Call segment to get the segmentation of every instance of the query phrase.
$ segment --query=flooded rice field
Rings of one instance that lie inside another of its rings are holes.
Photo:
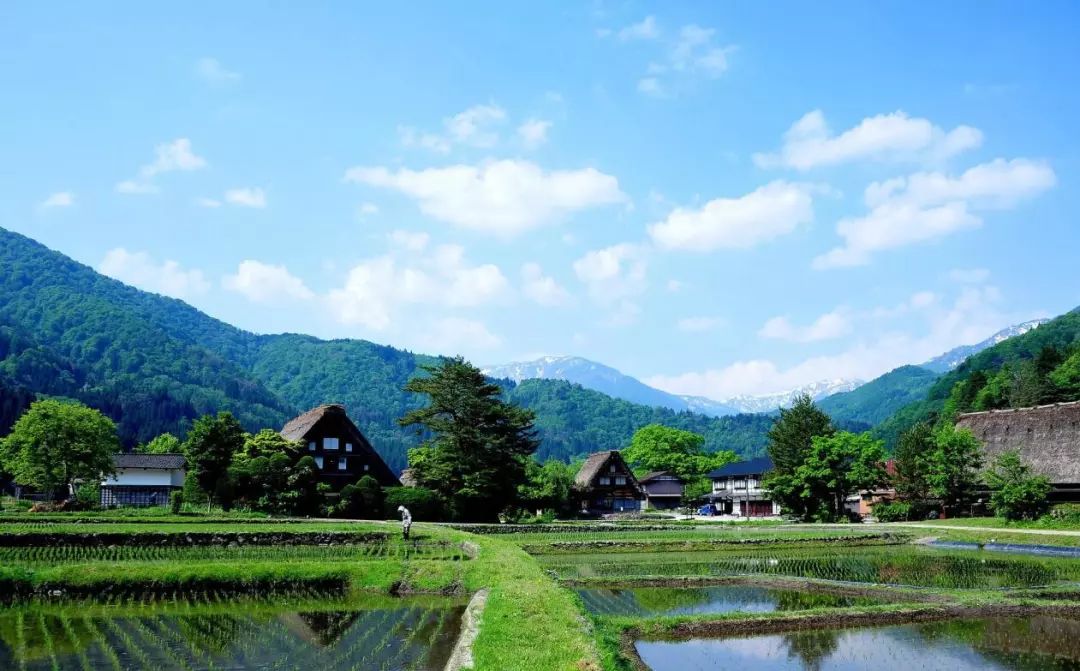
[[[1011,670],[1022,671],[1060,671],[1080,669],[1080,620],[1049,616],[1034,616],[1030,618],[986,618],[953,620],[911,625],[841,629],[804,630],[791,633],[677,641],[638,641],[635,648],[643,662],[654,671],[686,671],[702,669],[752,668],[756,671],[885,669],[963,671]]]
[[[869,597],[800,589],[771,588],[752,585],[720,585],[708,587],[654,587],[588,588],[576,590],[589,612],[595,615],[645,617],[728,613],[734,612],[761,613],[871,605],[880,604],[882,600]]]
[[[433,671],[442,670],[457,640],[465,599],[372,597],[364,598],[305,600],[217,600],[209,602],[162,602],[124,607],[82,602],[65,605],[31,603],[0,609],[0,669],[41,670],[114,670],[289,669],[330,670],[361,669]]]
[[[618,579],[622,578],[691,576],[714,577],[749,575],[781,576],[855,583],[955,589],[989,589],[1043,586],[1080,578],[1080,561],[1049,557],[1004,556],[1000,553],[957,550],[952,551],[916,546],[888,546],[805,551],[766,550],[730,552],[664,552],[629,554],[586,554],[539,557],[545,567],[563,580],[590,578]]]

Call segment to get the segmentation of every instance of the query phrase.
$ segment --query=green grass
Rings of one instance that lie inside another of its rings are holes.
[[[918,523],[942,527],[955,526],[962,526],[986,528],[1000,528],[1046,530],[1080,531],[1080,522],[1064,519],[1055,519],[1048,516],[1044,516],[1036,520],[1022,520],[1014,521],[996,517],[954,518],[939,520],[930,520]]]

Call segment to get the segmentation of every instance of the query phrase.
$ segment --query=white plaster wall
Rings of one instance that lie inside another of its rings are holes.
[[[107,479],[102,484],[109,485],[146,486],[179,486],[183,484],[183,472],[178,469],[167,470],[155,469],[123,468],[125,469],[117,469],[116,475]]]

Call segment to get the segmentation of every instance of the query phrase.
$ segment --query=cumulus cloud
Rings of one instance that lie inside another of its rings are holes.
[[[919,332],[885,332],[861,339],[838,352],[811,357],[787,367],[766,359],[738,361],[722,367],[673,375],[657,375],[645,380],[648,384],[672,393],[698,395],[721,400],[744,394],[764,394],[790,390],[820,380],[841,378],[870,380],[901,365],[927,360],[957,346],[979,342],[1005,326],[1044,315],[1039,314],[1003,312],[1000,308],[1001,294],[995,287],[963,287],[951,302],[934,301],[919,312],[920,321],[905,320],[905,325]]]
[[[137,177],[119,182],[115,187],[118,192],[126,194],[146,194],[159,192],[159,188],[153,183],[153,179],[161,174],[177,171],[192,171],[204,168],[207,164],[205,159],[195,154],[189,138],[179,138],[170,142],[158,145],[155,149],[155,159],[140,168]]]
[[[293,300],[309,300],[314,298],[314,294],[301,279],[291,274],[284,265],[276,265],[266,264],[256,260],[244,260],[239,265],[236,273],[223,278],[222,283],[224,288],[236,292],[257,303],[272,304]]]
[[[501,338],[492,332],[480,321],[458,317],[447,317],[438,320],[419,337],[419,343],[422,347],[445,354],[467,354],[496,348],[502,344]]]
[[[219,85],[231,83],[241,80],[241,76],[238,72],[227,70],[217,59],[206,57],[198,60],[195,66],[195,73],[197,77],[211,84]]]
[[[783,147],[777,153],[758,153],[752,158],[759,167],[786,167],[802,170],[862,160],[889,161],[935,161],[942,160],[981,145],[984,136],[978,129],[962,125],[947,132],[924,118],[914,118],[901,111],[864,118],[858,125],[838,135],[832,135],[821,110],[814,110],[795,122],[785,134]]]
[[[477,165],[457,165],[419,170],[402,169],[392,170],[385,167],[354,167],[345,172],[344,181],[397,191],[416,201],[421,211],[430,216],[459,227],[509,238],[528,230],[558,221],[567,215],[585,209],[624,201],[626,197],[620,189],[616,178],[592,168],[548,171],[531,162],[518,160],[500,160]]]
[[[430,305],[457,308],[472,308],[501,301],[510,294],[509,283],[497,266],[491,264],[471,265],[466,261],[463,248],[456,245],[439,245],[423,256],[413,251],[401,258],[392,253],[364,261],[350,269],[343,286],[328,293],[327,302],[337,320],[345,324],[357,324],[376,330],[385,330],[391,326],[397,311],[418,305]]]
[[[954,269],[949,272],[949,279],[955,282],[967,284],[980,284],[988,280],[990,276],[990,271],[984,268],[973,268],[971,269]]]
[[[999,159],[973,167],[956,177],[937,172],[924,172],[868,185],[864,199],[871,210],[863,216],[840,219],[835,228],[845,244],[815,258],[813,268],[823,269],[867,264],[874,253],[940,238],[983,225],[977,211],[1008,209],[1053,187],[1056,183],[1056,174],[1045,162],[1022,159],[1009,160]]]
[[[553,307],[567,304],[570,299],[569,293],[553,278],[544,274],[540,264],[530,262],[523,265],[521,270],[522,282],[522,292],[526,298],[539,305]]]
[[[400,230],[396,230],[391,232],[388,236],[389,241],[396,247],[413,252],[419,252],[425,249],[430,241],[430,237],[428,233]]]
[[[657,39],[660,35],[660,31],[654,16],[649,15],[640,22],[623,27],[614,33],[619,41],[652,40]]]
[[[823,314],[810,324],[803,326],[793,325],[786,316],[779,316],[769,319],[759,331],[759,335],[764,338],[806,343],[834,339],[847,335],[852,329],[852,318],[850,310],[840,307],[830,312]]]
[[[547,142],[547,134],[552,125],[552,121],[537,119],[528,119],[519,126],[517,130],[519,138],[524,146],[529,149],[534,149]]]
[[[576,276],[587,286],[590,296],[599,303],[608,304],[619,302],[641,293],[645,288],[647,261],[645,250],[641,246],[628,243],[623,243],[588,252],[574,262],[573,266]]]
[[[206,208],[219,208],[222,204],[220,200],[214,198],[204,197],[200,197],[195,200],[195,202],[198,206]]]
[[[402,143],[407,147],[417,147],[440,153],[447,153],[456,145],[490,148],[497,144],[499,139],[498,128],[505,122],[507,115],[504,109],[494,104],[476,105],[443,120],[443,131],[438,133],[420,131],[410,126],[400,126],[398,130]]]
[[[132,252],[120,247],[109,251],[97,267],[98,271],[113,278],[145,290],[182,299],[205,293],[210,287],[210,283],[201,271],[196,269],[185,270],[175,261],[169,260],[159,263],[144,251]]]
[[[676,208],[662,221],[649,226],[649,234],[655,243],[664,248],[703,252],[719,249],[741,249],[750,248],[792,232],[800,225],[813,221],[813,212],[811,190],[809,186],[779,181],[774,181],[738,198],[717,198],[696,209]]]
[[[39,204],[39,208],[43,210],[58,208],[65,208],[73,206],[76,198],[72,192],[63,191],[61,192],[52,193]]]
[[[261,209],[267,206],[266,194],[262,188],[235,188],[226,191],[224,195],[224,199],[227,203],[238,206]]]

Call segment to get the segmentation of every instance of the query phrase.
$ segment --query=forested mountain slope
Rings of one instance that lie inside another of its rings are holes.
[[[919,366],[907,365],[891,371],[851,391],[834,394],[819,401],[818,405],[838,422],[857,422],[873,426],[883,421],[907,404],[923,399],[929,389],[937,378],[938,374]]]
[[[361,340],[323,340],[299,334],[255,335],[212,318],[181,301],[137,290],[104,276],[21,235],[0,229],[0,412],[0,436],[34,394],[69,396],[103,410],[117,422],[123,439],[129,445],[168,431],[183,435],[193,419],[204,413],[230,409],[249,430],[280,426],[295,413],[321,403],[340,401],[394,469],[405,466],[407,451],[420,437],[395,425],[397,418],[423,400],[401,391],[404,384],[429,357]],[[709,447],[759,453],[772,417],[744,416],[717,418],[645,407],[559,381],[535,380],[519,385],[504,383],[509,398],[536,411],[543,444],[538,456],[568,458],[588,452],[625,447],[636,428],[655,421],[706,434]]]

